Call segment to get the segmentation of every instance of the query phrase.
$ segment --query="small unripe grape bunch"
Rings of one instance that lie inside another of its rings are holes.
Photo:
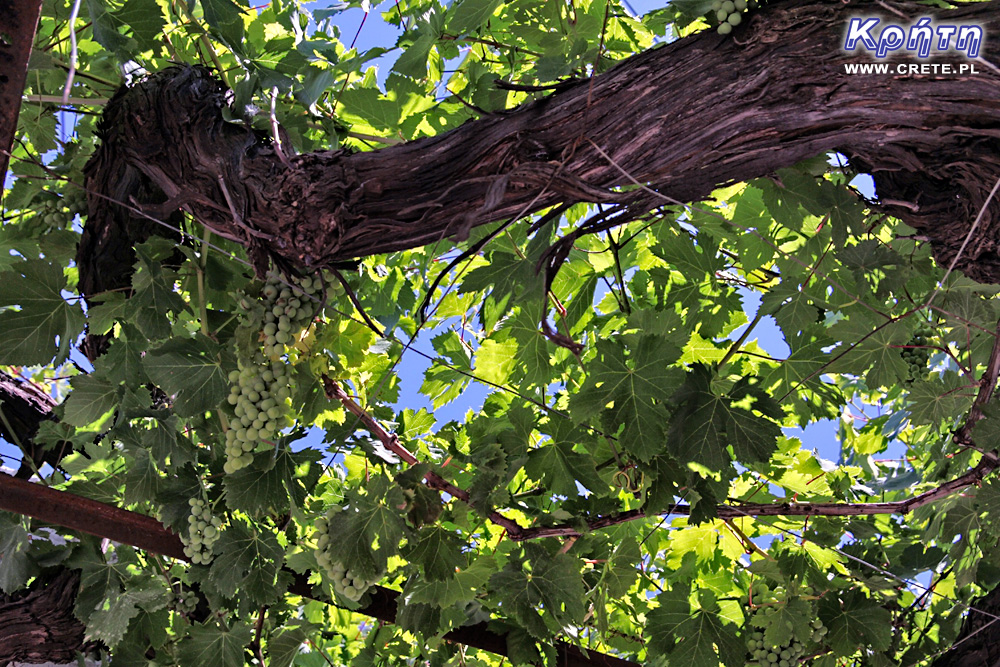
[[[318,563],[333,582],[334,588],[337,594],[346,599],[355,602],[359,601],[366,591],[377,582],[378,578],[369,580],[350,570],[340,562],[334,561],[330,553],[330,548],[333,538],[329,531],[329,520],[340,508],[333,508],[326,516],[317,520],[315,524],[317,531],[317,546],[314,552]]]
[[[315,315],[323,287],[321,279],[307,276],[297,280],[291,285],[285,283],[279,274],[273,271],[268,274],[266,282],[261,292],[261,300],[264,306],[264,324],[261,336],[264,354],[272,358],[282,357],[286,350],[286,346],[292,344],[300,332],[306,327]]]
[[[914,332],[913,336],[900,351],[903,361],[907,363],[907,376],[903,381],[905,385],[910,385],[915,381],[926,379],[931,353],[932,343],[930,339],[934,336],[934,330],[926,325],[920,325]]]
[[[786,644],[779,646],[773,645],[765,640],[764,633],[758,630],[750,632],[746,641],[748,653],[748,665],[755,665],[761,667],[797,667],[805,653],[805,645],[793,637]]]
[[[201,498],[190,498],[189,503],[192,512],[188,517],[188,530],[186,535],[181,534],[181,540],[184,545],[184,552],[194,564],[207,564],[211,561],[214,544],[220,537],[222,522],[220,518],[212,515],[211,507]]]
[[[810,638],[814,643],[822,645],[828,633],[828,629],[820,619],[816,618],[811,623],[812,632]]]
[[[253,453],[260,444],[270,443],[290,422],[288,415],[290,406],[291,386],[288,365],[279,361],[269,361],[259,351],[252,360],[237,359],[238,369],[230,373],[231,390],[227,400],[233,411],[231,423],[226,433],[226,448],[227,460],[223,468],[227,474],[231,474],[249,465],[253,460]]]
[[[742,14],[746,9],[748,5],[748,0],[715,0],[712,4],[712,13],[719,23],[717,30],[719,34],[726,35],[731,33],[734,26],[739,25],[742,21]]]
[[[88,212],[88,204],[86,192],[76,187],[69,187],[63,192],[62,202],[62,206],[68,210],[71,219],[77,215],[86,216]]]
[[[53,201],[46,200],[39,204],[35,210],[36,216],[31,220],[31,224],[43,231],[64,228],[68,221],[67,217],[57,203]]]
[[[176,600],[175,607],[178,612],[186,615],[192,613],[196,610],[198,603],[198,596],[192,589],[182,589],[176,596]]]

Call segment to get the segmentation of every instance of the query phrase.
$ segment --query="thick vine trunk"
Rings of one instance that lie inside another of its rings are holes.
[[[946,264],[955,256],[1000,172],[1000,71],[983,61],[976,76],[846,75],[843,63],[874,58],[847,54],[840,48],[849,17],[890,7],[915,19],[929,10],[912,2],[841,2],[772,2],[727,38],[709,31],[635,56],[605,74],[568,87],[541,100],[464,125],[442,135],[366,153],[323,151],[294,157],[289,168],[276,156],[267,138],[222,120],[226,91],[205,69],[180,68],[158,74],[117,96],[105,109],[102,146],[88,172],[88,187],[119,201],[129,201],[116,179],[123,165],[163,191],[167,204],[150,210],[164,213],[182,205],[218,233],[246,244],[258,267],[272,253],[297,266],[312,267],[462,236],[472,227],[567,201],[613,202],[630,206],[621,219],[667,201],[644,190],[614,191],[637,180],[651,184],[669,200],[687,202],[705,198],[720,184],[751,179],[828,151],[840,151],[874,176],[883,208],[931,238],[939,261]],[[982,281],[1000,280],[997,234],[1000,205],[990,206],[958,266]],[[102,244],[116,242],[107,232],[107,209],[92,197],[91,217],[81,245],[81,286],[90,262],[100,261]],[[940,14],[940,23],[981,23],[989,36],[1000,32],[1000,4],[997,0]],[[982,60],[1000,62],[1000,42],[987,39]]]

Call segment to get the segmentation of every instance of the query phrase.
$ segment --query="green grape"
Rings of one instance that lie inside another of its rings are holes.
[[[727,22],[732,26],[736,26],[740,24],[742,20],[742,15],[738,13],[733,13],[728,16]]]
[[[732,26],[729,22],[725,22],[718,26],[717,30],[720,35],[729,35],[732,31]]]
[[[925,379],[927,374],[931,353],[930,348],[932,344],[929,338],[935,333],[929,327],[923,325],[917,327],[912,337],[899,352],[903,360],[907,365],[907,376],[904,380],[904,385],[910,385],[915,381]]]
[[[732,0],[724,0],[723,4],[721,9],[728,14],[733,13],[736,9],[735,2]]]
[[[725,22],[727,20],[729,12],[725,11],[724,9],[720,9],[716,14],[717,19],[721,22]]]

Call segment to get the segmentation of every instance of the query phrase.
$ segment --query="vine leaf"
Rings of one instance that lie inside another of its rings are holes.
[[[19,518],[12,514],[0,514],[0,552],[3,556],[0,560],[0,590],[7,594],[11,594],[20,589],[37,570],[33,560],[28,552],[29,546],[29,535]]]
[[[796,637],[809,637],[812,631],[810,625],[813,615],[813,610],[809,603],[801,599],[790,599],[784,604],[774,605],[771,615],[759,613],[753,615],[752,624],[764,631],[765,641],[769,644],[775,646],[782,646],[789,643]]]
[[[502,0],[460,0],[449,9],[447,20],[447,27],[449,32],[459,35],[474,31],[483,26],[500,4]]]
[[[595,414],[603,413],[603,420],[611,431],[623,428],[619,438],[625,449],[645,462],[664,450],[664,428],[668,415],[663,403],[676,389],[682,376],[682,370],[668,366],[680,357],[681,349],[661,336],[642,335],[637,344],[627,357],[624,342],[603,340],[597,342],[598,358],[592,362],[585,385],[571,401],[571,415],[580,423]]]
[[[490,586],[501,600],[506,610],[516,618],[533,637],[544,640],[549,634],[546,621],[553,623],[553,630],[581,621],[585,612],[585,592],[582,578],[579,572],[579,561],[565,554],[549,555],[538,545],[530,544],[525,547],[526,559],[522,561],[513,561],[490,578]]]
[[[70,425],[81,427],[94,422],[115,407],[117,403],[118,387],[111,384],[107,379],[94,375],[82,375],[74,377],[71,381],[72,392],[64,404],[63,420]]]
[[[453,533],[439,526],[430,526],[422,529],[419,539],[405,553],[407,560],[418,563],[422,566],[427,579],[431,581],[443,581],[454,577],[457,570],[466,567],[467,561],[460,549],[466,544]]]
[[[244,663],[243,652],[252,639],[252,629],[245,623],[233,623],[229,629],[222,629],[210,621],[207,625],[191,627],[187,637],[180,643],[179,654],[181,667],[202,667],[209,664],[221,667],[242,667]]]
[[[456,603],[475,599],[477,590],[481,590],[495,570],[495,566],[488,557],[480,557],[467,568],[454,573],[450,579],[439,581],[432,581],[422,578],[413,578],[407,585],[404,591],[404,596],[407,602],[434,604],[442,608],[450,607]]]
[[[258,606],[275,601],[282,593],[277,587],[278,564],[282,561],[283,551],[274,535],[266,532],[254,531],[244,522],[233,522],[223,530],[215,549],[216,555],[211,564],[211,575],[212,581],[221,594],[231,598],[239,591],[242,597],[251,600]]]
[[[873,650],[884,651],[890,647],[892,636],[892,614],[865,596],[863,592],[855,590],[845,594],[842,602],[832,597],[825,597],[819,601],[819,615],[829,630],[827,641],[837,656],[848,656],[853,654],[859,645],[870,646]]]
[[[275,454],[268,452],[260,455],[256,463],[225,477],[226,503],[230,509],[243,511],[255,516],[267,512],[282,513],[290,507],[290,500],[300,504],[306,499],[306,488],[311,488],[320,473],[319,467],[315,465],[318,455],[315,449],[294,453],[282,448]]]
[[[162,608],[167,604],[170,594],[162,582],[149,577],[145,577],[136,581],[132,581],[121,595],[105,599],[102,603],[90,616],[87,623],[87,633],[90,638],[104,642],[109,648],[113,648],[120,643],[127,631],[131,621],[142,610],[149,612]]]
[[[138,269],[133,276],[132,282],[134,291],[132,297],[126,301],[127,311],[143,334],[151,340],[161,340],[171,336],[171,325],[167,316],[167,312],[180,313],[187,309],[187,303],[173,290],[174,278],[172,273],[165,271],[157,259],[156,249],[149,244],[136,246],[137,262]]]
[[[148,352],[144,359],[144,365],[149,378],[174,398],[174,411],[179,416],[194,416],[213,409],[225,398],[229,388],[227,373],[223,364],[223,348],[206,337],[199,334],[192,338],[175,338]]]
[[[723,623],[719,615],[706,609],[692,611],[686,590],[679,588],[660,594],[657,598],[659,606],[648,615],[646,636],[653,651],[660,655],[669,655],[670,663],[689,665],[693,667],[718,667],[720,660],[725,665],[745,664],[746,650],[744,644],[737,635],[736,626]]]
[[[540,447],[531,451],[528,455],[528,460],[525,466],[525,472],[533,478],[540,480],[548,492],[568,496],[578,496],[577,482],[590,491],[597,492],[608,486],[598,475],[593,457],[586,454],[575,452],[569,442],[557,442],[549,446]]]
[[[300,646],[307,641],[310,632],[321,629],[312,623],[306,623],[297,627],[287,626],[271,637],[267,644],[268,667],[290,667],[295,659],[300,653]]]
[[[5,344],[0,350],[0,364],[23,365],[48,364],[55,357],[56,365],[67,357],[72,344],[84,327],[85,317],[79,305],[67,303],[60,292],[67,286],[62,267],[43,260],[29,260],[17,264],[0,278],[0,331],[4,332]],[[11,308],[19,305],[19,310]]]
[[[370,480],[367,496],[353,496],[348,507],[334,515],[329,521],[329,534],[339,536],[331,544],[330,551],[333,559],[342,563],[349,569],[367,578],[379,577],[386,569],[388,557],[396,553],[404,535],[405,524],[400,511],[394,508],[405,507],[405,497],[400,489],[381,477]]]
[[[740,381],[732,390],[732,396],[716,396],[711,389],[712,371],[706,365],[695,365],[682,388],[673,398],[680,403],[671,420],[669,440],[673,455],[682,461],[692,461],[715,470],[726,470],[730,462],[727,445],[732,445],[734,453],[740,461],[766,461],[774,450],[781,431],[777,424],[734,403],[752,401],[752,406],[771,415],[778,414],[777,407],[766,394],[750,385],[746,379]]]

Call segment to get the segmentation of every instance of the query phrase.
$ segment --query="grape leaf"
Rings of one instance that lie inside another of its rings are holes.
[[[447,28],[449,33],[459,35],[474,31],[483,26],[498,7],[502,4],[502,0],[459,0],[450,7],[447,17]]]
[[[832,596],[824,596],[819,602],[819,615],[829,630],[827,641],[835,654],[844,657],[852,655],[860,645],[880,651],[890,648],[892,637],[892,614],[859,590],[853,590],[846,593],[842,601]]]
[[[211,564],[211,574],[214,584],[223,595],[231,598],[238,592],[258,605],[273,603],[281,594],[276,585],[278,569],[284,553],[273,534],[253,529],[246,523],[233,520],[222,532],[214,550],[215,556]]]
[[[614,430],[624,427],[619,437],[623,447],[645,462],[664,450],[664,425],[667,419],[667,411],[663,404],[677,387],[683,375],[681,370],[669,367],[681,354],[681,349],[661,336],[644,335],[639,337],[639,344],[626,356],[626,347],[621,339],[597,341],[598,358],[590,363],[588,377],[581,391],[571,399],[571,414],[577,422],[585,421],[594,414],[604,413],[604,421]]]
[[[74,377],[71,381],[72,390],[64,405],[63,419],[66,423],[76,426],[85,426],[96,421],[102,416],[114,408],[117,403],[118,387],[104,378],[93,375],[81,375]]]
[[[174,397],[174,411],[179,416],[193,416],[214,409],[227,395],[229,388],[228,376],[223,363],[224,351],[222,346],[199,334],[192,338],[175,338],[148,352],[143,360],[146,371],[151,380],[166,392]]]
[[[592,492],[598,492],[608,487],[597,473],[595,461],[591,455],[575,452],[571,443],[565,442],[557,442],[540,447],[529,452],[525,472],[533,478],[541,481],[548,492],[568,496],[578,496],[577,482]]]
[[[671,665],[675,663],[696,667],[719,667],[720,661],[724,665],[737,665],[745,663],[746,649],[739,637],[735,625],[723,623],[720,615],[703,609],[692,612],[685,590],[664,592],[657,597],[658,607],[648,614],[647,629],[650,645],[656,654],[669,656]]]
[[[581,621],[585,612],[583,580],[579,571],[579,561],[565,554],[549,555],[542,547],[528,544],[525,548],[526,559],[511,562],[502,570],[490,577],[490,586],[502,601],[505,610],[520,622],[531,635],[539,639],[547,638],[549,632],[546,621],[552,623],[554,629]],[[530,562],[530,570],[525,566]]]
[[[120,595],[105,599],[99,607],[93,611],[87,622],[87,637],[101,641],[110,648],[115,648],[124,636],[132,619],[142,610],[149,612],[165,607],[172,595],[161,580],[146,577],[141,579],[130,581],[124,592]]]
[[[400,489],[386,486],[386,482],[378,483],[376,478],[370,486],[368,495],[351,497],[349,506],[344,510],[335,514],[329,521],[329,533],[337,537],[331,543],[330,550],[333,560],[341,562],[349,569],[366,578],[377,578],[385,571],[388,557],[395,554],[403,537],[405,525],[399,508],[404,506],[405,499]]]
[[[207,665],[215,665],[219,667],[242,667],[245,663],[243,655],[244,649],[252,640],[252,630],[249,625],[241,622],[230,622],[228,629],[219,627],[211,619],[204,625],[191,626],[186,637],[179,643],[179,662],[182,667],[203,667]]]
[[[30,542],[28,533],[25,529],[19,517],[5,512],[0,512],[0,590],[9,595],[18,590],[27,583],[28,579],[37,572],[37,567],[29,553]]]
[[[43,260],[31,260],[18,263],[0,275],[0,331],[4,332],[5,343],[0,349],[0,364],[16,364],[21,365],[46,364],[55,359],[58,364],[68,355],[71,347],[85,324],[84,314],[79,305],[67,302],[60,292],[67,286],[62,267]],[[19,310],[4,308],[19,305]]]
[[[486,556],[476,559],[469,567],[454,573],[450,579],[439,581],[432,581],[422,578],[414,578],[409,581],[404,591],[404,598],[409,602],[434,604],[443,608],[452,606],[456,603],[474,599],[478,590],[486,583],[495,571],[494,563]]]
[[[453,533],[439,526],[427,526],[422,529],[416,542],[406,550],[405,555],[408,561],[419,563],[428,581],[443,581],[453,578],[457,571],[467,566],[467,560],[460,550],[467,545]]]

